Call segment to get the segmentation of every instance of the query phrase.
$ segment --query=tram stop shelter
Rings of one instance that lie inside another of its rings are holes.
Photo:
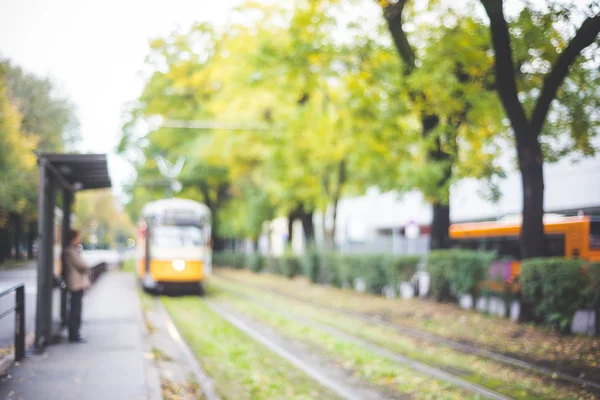
[[[37,352],[43,351],[46,345],[55,341],[66,321],[67,311],[66,272],[65,268],[57,268],[55,261],[61,256],[54,254],[57,239],[62,248],[67,245],[67,234],[71,226],[71,210],[77,191],[112,187],[108,171],[107,158],[105,154],[76,154],[42,153],[37,155],[39,170],[38,258],[37,274],[37,295],[35,333],[35,347]],[[62,210],[62,221],[56,221],[56,209],[58,204]],[[56,229],[60,225],[60,230]]]

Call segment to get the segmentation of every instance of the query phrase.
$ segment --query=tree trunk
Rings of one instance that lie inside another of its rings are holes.
[[[432,204],[433,212],[433,216],[431,225],[430,244],[430,250],[439,249],[444,249],[449,247],[450,205],[449,207],[449,193],[444,193]],[[422,136],[426,139],[430,134],[439,124],[439,117],[436,115],[422,115]],[[428,154],[430,161],[444,163],[451,159],[451,155],[443,150],[439,137],[436,141],[436,148],[431,150]],[[440,182],[438,182],[438,187],[442,188],[446,186],[451,177],[452,171],[451,165],[444,165],[440,165],[444,170],[444,174]]]
[[[515,129],[515,133],[517,140],[517,148],[519,167],[521,172],[523,193],[523,208],[522,223],[520,241],[522,259],[545,256],[545,250],[543,221],[544,203],[543,161],[541,147],[539,141],[532,135],[528,135],[527,132],[520,132]]]
[[[337,219],[338,207],[339,201],[342,195],[344,185],[347,179],[346,162],[345,160],[341,160],[338,169],[337,185],[333,200],[333,220],[331,236],[331,250],[335,249],[335,240],[337,229]]]
[[[7,228],[0,228],[0,263],[5,261],[8,256],[9,258],[10,254],[9,233]]]
[[[523,259],[543,256],[545,252],[545,240],[543,222],[544,209],[543,204],[544,194],[543,171],[543,163],[541,147],[535,135],[527,135],[526,127],[515,129],[519,167],[521,172],[523,193],[523,206],[522,223],[520,239],[521,257]],[[534,318],[533,305],[525,301],[521,295],[519,322],[530,322]]]
[[[314,230],[313,215],[314,211],[310,210],[312,211],[307,212],[303,211],[300,215],[300,219],[302,223],[307,245],[311,244],[314,240],[315,235],[314,234]]]
[[[287,245],[290,246],[292,245],[293,229],[293,224],[296,218],[296,214],[295,211],[288,213],[287,236],[288,234],[287,241]]]
[[[335,239],[337,228],[337,214],[339,201],[339,197],[335,196],[333,203],[333,218],[332,229],[331,231],[329,241],[330,239],[330,249],[335,250],[336,244]]]
[[[225,250],[226,243],[226,239],[219,235],[218,231],[219,225],[219,221],[216,215],[216,211],[211,210],[212,212],[211,238],[212,244],[212,250],[218,252]]]
[[[449,247],[449,232],[448,234],[450,223],[450,209],[449,205],[436,202],[432,204],[433,210],[433,216],[431,228],[430,245],[430,250],[439,249],[444,249]]]

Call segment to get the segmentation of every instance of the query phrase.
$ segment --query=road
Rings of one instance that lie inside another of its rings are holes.
[[[25,300],[26,308],[25,312],[26,324],[26,333],[33,332],[35,328],[36,296],[37,292],[37,263],[33,261],[24,267],[6,270],[0,270],[0,292],[8,288],[21,283],[25,283]],[[113,265],[119,261],[119,252],[110,250],[92,250],[83,252],[82,256],[89,265],[93,266],[102,262],[106,262]],[[14,313],[0,320],[0,347],[11,346],[14,341]],[[0,298],[0,314],[14,306],[15,296],[12,294]]]
[[[25,307],[26,331],[31,333],[34,329],[37,287],[37,273],[35,260],[22,268],[18,268],[6,270],[0,270],[0,291],[21,283],[25,283]],[[10,314],[0,320],[0,347],[11,346],[14,341],[14,314]],[[15,301],[14,293],[0,298],[0,314],[8,309],[14,307]]]

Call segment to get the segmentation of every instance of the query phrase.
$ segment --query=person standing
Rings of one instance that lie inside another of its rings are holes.
[[[80,334],[82,307],[82,300],[84,291],[90,287],[89,272],[89,267],[81,256],[80,251],[81,235],[79,231],[75,230],[70,230],[67,237],[69,243],[63,250],[63,259],[64,265],[67,271],[67,287],[70,294],[70,310],[68,323],[69,337],[69,341],[73,343],[84,343],[85,339]]]

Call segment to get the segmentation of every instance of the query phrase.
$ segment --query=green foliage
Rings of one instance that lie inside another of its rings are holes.
[[[326,252],[321,254],[320,261],[320,276],[319,280],[321,283],[336,287],[341,287],[343,283],[342,281],[341,266],[341,255],[335,252]]]
[[[266,257],[266,268],[267,272],[274,274],[283,274],[281,267],[281,263],[279,262],[278,258],[271,255],[270,255]]]
[[[212,262],[213,266],[217,268],[220,267],[227,267],[231,265],[231,262],[230,253],[226,252],[216,252],[216,251],[212,253]]]
[[[319,272],[320,260],[320,256],[318,250],[311,246],[301,259],[302,271],[303,275],[307,278],[313,283],[318,283],[320,271]]]
[[[261,272],[265,266],[266,262],[265,257],[262,255],[256,252],[246,257],[247,268],[256,273]]]
[[[593,309],[600,310],[600,263],[595,263],[597,264],[592,264],[587,267],[587,273],[588,283],[586,288],[584,292],[586,306],[587,306]],[[597,318],[600,318],[600,315],[597,315]]]
[[[400,282],[409,282],[417,271],[420,260],[419,256],[409,256],[391,256],[389,260],[388,272],[389,282],[392,283],[397,287]]]
[[[520,278],[521,289],[524,300],[533,305],[534,313],[538,321],[550,325],[555,329],[562,332],[569,332],[574,314],[585,302],[585,296],[586,278],[582,268],[583,262],[579,260],[574,260],[559,258],[539,258],[522,261]],[[597,273],[594,267],[594,274]]]
[[[0,59],[0,259],[4,259],[16,244],[15,235],[18,225],[22,228],[24,224],[33,222],[37,219],[38,183],[39,178],[35,151],[54,152],[76,144],[77,126],[72,107],[65,99],[58,98],[53,83],[48,79],[42,79],[27,73],[7,60]]]
[[[427,270],[430,276],[430,292],[437,301],[447,301],[465,294],[470,294],[477,295],[481,283],[487,279],[490,263],[494,260],[495,253],[467,250],[453,249],[451,250],[439,250],[433,251],[428,255],[427,264]]]
[[[74,106],[67,98],[57,97],[56,85],[49,78],[42,78],[26,72],[18,66],[14,65],[9,61],[0,61],[0,68],[4,70],[4,80],[9,96],[14,100],[19,112],[22,116],[21,124],[23,133],[34,140],[37,144],[37,151],[50,152],[68,150],[74,151],[79,141],[79,124],[75,115]]]
[[[430,281],[429,294],[439,302],[451,300],[450,284],[449,273],[455,266],[452,259],[446,256],[446,250],[437,250],[429,253],[427,260],[427,271],[429,275]]]
[[[366,291],[375,294],[381,294],[383,287],[388,283],[388,264],[389,258],[383,255],[375,254],[348,254],[340,256],[340,279],[343,285],[354,286],[358,278],[363,279],[366,285]]]
[[[457,297],[467,294],[478,295],[480,284],[488,278],[490,265],[495,258],[495,253],[491,252],[456,250],[452,250],[450,256],[454,259],[455,267],[451,270],[449,275],[450,279],[450,290],[453,295]]]
[[[245,267],[247,262],[247,256],[241,252],[227,251],[223,251],[221,252],[214,252],[212,257],[214,266],[217,267],[228,267],[237,269],[241,269]]]
[[[29,197],[28,193],[35,192],[36,177],[35,158],[34,152],[36,141],[23,135],[21,124],[22,116],[7,94],[2,77],[2,64],[0,64],[0,214],[5,211],[22,213],[26,209]],[[0,227],[4,225],[4,219],[0,217]]]
[[[597,149],[593,144],[593,138],[597,136],[600,123],[594,112],[600,105],[600,97],[597,90],[600,84],[600,74],[597,68],[592,67],[596,61],[594,55],[600,49],[597,40],[576,57],[556,95],[542,130],[539,134],[545,161],[554,162],[571,153],[582,157],[595,156]],[[560,23],[567,21],[581,21],[594,12],[592,7],[587,11],[584,5],[561,5],[557,3],[542,8],[530,5],[509,21],[512,39],[513,57],[520,67],[517,71],[517,80],[520,98],[527,114],[531,116],[541,90],[550,71],[568,45],[576,29],[566,32],[560,28]]]
[[[135,226],[124,212],[117,208],[117,201],[110,189],[102,189],[83,192],[77,195],[75,201],[74,209],[75,217],[75,225],[82,233],[82,239],[84,243],[90,243],[91,235],[96,235],[98,243],[110,246],[117,246],[120,237],[129,238],[134,238],[136,234]]]
[[[292,279],[301,273],[301,262],[299,257],[293,254],[286,254],[277,259],[280,264],[280,268],[281,274],[288,278]]]

